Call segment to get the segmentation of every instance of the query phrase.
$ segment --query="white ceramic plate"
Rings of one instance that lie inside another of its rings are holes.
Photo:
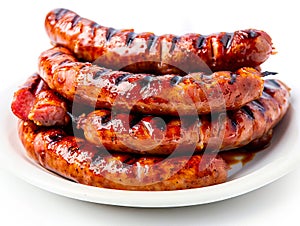
[[[293,87],[291,106],[286,116],[276,129],[271,146],[263,151],[258,153],[253,160],[238,169],[234,166],[226,183],[203,188],[177,191],[155,192],[124,191],[108,189],[104,189],[78,184],[65,179],[50,172],[44,169],[27,158],[23,147],[18,139],[16,125],[17,120],[10,111],[10,105],[12,94],[16,87],[14,89],[8,90],[1,94],[2,103],[1,104],[1,109],[4,113],[1,117],[0,137],[2,138],[0,156],[5,166],[21,178],[30,183],[36,186],[51,192],[71,198],[98,203],[124,206],[139,207],[170,207],[187,206],[208,203],[223,200],[249,192],[261,187],[283,176],[295,168],[300,159],[300,154],[299,150],[300,143],[299,134],[300,116],[296,113],[300,111],[299,102],[295,97],[300,96],[300,89]]]

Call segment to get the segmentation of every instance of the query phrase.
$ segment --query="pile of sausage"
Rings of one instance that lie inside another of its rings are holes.
[[[150,32],[136,33],[131,29],[115,29],[102,26],[67,9],[55,9],[47,14],[44,26],[54,48],[42,52],[38,60],[38,72],[30,76],[24,84],[15,92],[11,107],[13,112],[19,119],[19,136],[27,152],[28,156],[44,167],[64,177],[83,184],[114,189],[137,190],[173,190],[195,188],[226,182],[230,166],[218,152],[245,147],[261,146],[271,135],[273,129],[286,113],[289,106],[289,89],[281,80],[265,78],[273,72],[261,72],[260,66],[273,52],[271,37],[263,31],[251,29],[227,33],[223,32],[210,35],[202,35],[193,33],[177,36],[169,34],[158,36]]]

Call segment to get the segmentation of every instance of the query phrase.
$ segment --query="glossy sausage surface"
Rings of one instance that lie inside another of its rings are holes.
[[[139,156],[114,153],[110,155],[106,152],[101,150],[81,139],[69,135],[64,131],[58,128],[50,128],[40,127],[29,121],[19,121],[19,135],[28,155],[42,166],[60,175],[72,180],[83,184],[106,188],[128,190],[138,190],[159,191],[185,189],[196,188],[222,183],[226,181],[229,167],[221,157],[213,155],[200,156],[200,155],[175,157],[165,159],[161,157]]]
[[[106,110],[97,110],[86,116],[82,116],[78,123],[78,127],[83,129],[86,139],[90,142],[99,146],[103,146],[107,149],[125,152],[130,152],[144,154],[153,154],[168,155],[175,151],[179,153],[183,153],[193,147],[197,152],[205,150],[206,147],[216,149],[217,151],[238,148],[248,144],[254,140],[260,138],[276,125],[286,113],[289,105],[289,90],[284,83],[278,80],[266,79],[262,96],[258,99],[250,102],[243,106],[238,110],[230,111],[225,115],[223,113],[218,116],[204,115],[200,116],[199,122],[195,122],[190,117],[175,118],[173,117],[161,118],[153,116],[131,116],[131,118],[126,114],[121,114],[111,115],[110,111]]]
[[[75,102],[85,103],[97,108],[109,108],[113,107],[129,111],[130,110],[147,114],[187,115],[204,114],[216,111],[222,111],[236,109],[251,101],[260,97],[263,89],[263,74],[252,68],[241,68],[235,72],[223,71],[218,72],[208,75],[204,73],[192,73],[184,76],[170,75],[155,76],[148,74],[133,74],[126,72],[118,71],[114,71],[88,63],[79,62],[72,54],[69,50],[63,47],[55,47],[45,51],[39,56],[39,72],[41,76],[51,88],[69,100]]]
[[[63,46],[75,53],[76,57],[88,61],[97,63],[104,67],[110,68],[114,70],[123,70],[136,73],[171,74],[169,73],[180,74],[202,71],[209,72],[214,71],[227,70],[234,71],[242,67],[256,67],[263,63],[269,56],[272,52],[272,42],[270,36],[264,31],[253,29],[249,29],[237,31],[230,33],[223,32],[209,35],[203,35],[192,33],[180,36],[169,34],[158,36],[151,32],[135,33],[133,29],[116,29],[100,25],[93,21],[81,17],[74,12],[67,9],[59,8],[48,13],[45,20],[45,27],[48,35],[53,44]]]

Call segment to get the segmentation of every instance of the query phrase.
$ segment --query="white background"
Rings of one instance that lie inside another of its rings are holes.
[[[271,35],[278,54],[272,57],[263,65],[263,69],[274,71],[284,68],[280,73],[288,84],[293,88],[299,87],[300,75],[298,68],[299,50],[299,29],[300,13],[295,1],[232,1],[228,0],[218,1],[162,1],[90,1],[86,0],[76,1],[17,1],[11,0],[0,3],[1,43],[1,72],[0,81],[1,93],[12,86],[23,81],[37,69],[37,58],[41,51],[47,49],[50,45],[43,26],[45,15],[54,8],[63,7],[68,8],[103,25],[119,28],[135,28],[136,32],[149,31],[159,34],[170,33],[181,34],[191,32],[206,34],[221,31],[233,31],[238,29],[253,28],[265,30]],[[271,184],[250,193],[225,201],[192,207],[167,209],[140,209],[108,206],[84,202],[67,198],[44,191],[24,182],[8,171],[5,162],[0,159],[0,178],[1,182],[0,191],[0,217],[1,225],[141,225],[297,225],[299,217],[300,189],[300,168]],[[5,112],[9,109],[0,109]]]

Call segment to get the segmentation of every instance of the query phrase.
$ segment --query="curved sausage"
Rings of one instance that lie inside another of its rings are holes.
[[[230,33],[223,32],[209,35],[203,35],[191,33],[180,36],[169,34],[158,36],[150,32],[139,33],[135,33],[133,29],[116,29],[102,26],[90,20],[81,17],[74,12],[66,9],[59,8],[48,13],[45,20],[45,27],[48,35],[53,44],[66,47],[75,53],[76,57],[87,61],[99,63],[101,66],[117,70],[123,70],[135,73],[174,74],[184,74],[192,72],[204,71],[206,72],[225,70],[234,71],[242,67],[256,67],[263,63],[269,56],[272,52],[272,41],[270,37],[266,32],[254,29],[241,30]]]
[[[241,147],[256,139],[260,138],[276,125],[286,113],[289,105],[289,89],[285,84],[278,80],[271,80],[265,80],[265,86],[262,96],[258,99],[246,104],[239,109],[234,111],[228,111],[224,119],[224,114],[220,114],[219,117],[211,118],[211,115],[204,115],[200,116],[200,123],[191,122],[190,117],[186,118],[160,118],[153,116],[145,116],[141,117],[133,116],[128,121],[128,115],[124,114],[110,115],[110,111],[106,110],[98,110],[94,111],[87,116],[83,115],[78,123],[78,128],[82,128],[85,136],[88,141],[99,146],[103,145],[106,149],[111,150],[143,154],[154,154],[167,155],[173,153],[175,149],[179,153],[183,153],[194,145],[197,152],[205,150],[208,147],[212,147],[218,150],[226,150]]]
[[[244,104],[261,96],[263,88],[263,83],[262,74],[253,68],[242,68],[233,73],[228,71],[216,72],[210,75],[202,73],[192,73],[182,77],[177,75],[172,75],[154,76],[147,74],[131,74],[127,72],[114,71],[94,65],[77,61],[70,51],[62,47],[55,47],[42,53],[39,58],[39,72],[41,76],[51,88],[69,100],[76,102],[85,103],[98,108],[110,108],[115,106],[115,108],[136,111],[147,114],[190,115],[209,113],[213,111],[220,111],[240,108]]]
[[[160,157],[139,156],[115,153],[111,155],[104,151],[95,147],[82,139],[67,135],[66,132],[58,128],[51,128],[39,127],[29,121],[20,121],[19,126],[19,135],[28,155],[44,167],[62,176],[83,184],[106,188],[129,190],[155,190],[159,191],[185,189],[202,187],[221,183],[226,181],[229,167],[221,157],[217,156],[204,155],[206,156],[196,155],[191,157],[185,156],[164,159]]]
[[[38,125],[50,126],[57,125],[65,125],[70,122],[70,118],[68,114],[67,115],[68,107],[66,101],[56,95],[40,77],[37,73],[35,73],[27,79],[27,80],[14,94],[13,100],[11,104],[11,108],[13,113],[19,118],[23,120],[32,120]]]

